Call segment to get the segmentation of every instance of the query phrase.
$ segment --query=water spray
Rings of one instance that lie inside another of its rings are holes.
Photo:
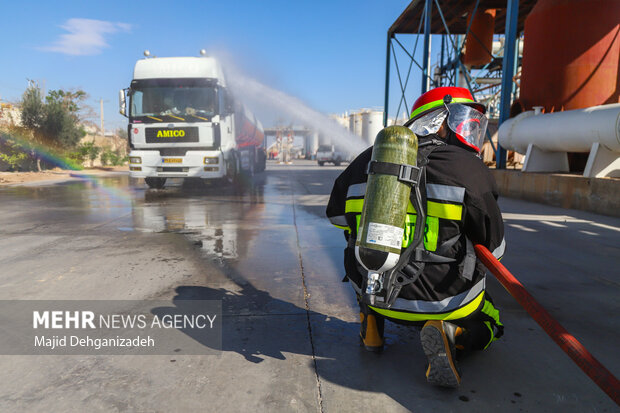
[[[228,83],[234,94],[241,97],[245,100],[250,99],[255,101],[266,107],[272,108],[276,113],[283,113],[298,121],[310,129],[316,130],[330,138],[331,142],[336,145],[344,148],[353,155],[357,155],[369,146],[358,136],[353,134],[333,119],[311,108],[300,100],[283,92],[266,85],[244,74],[233,65],[229,59],[225,59],[226,74]]]

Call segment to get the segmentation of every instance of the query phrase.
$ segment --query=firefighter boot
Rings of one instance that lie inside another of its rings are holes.
[[[461,328],[451,323],[438,320],[431,320],[426,322],[422,329],[420,334],[421,342],[424,352],[428,359],[428,367],[426,373],[427,381],[432,384],[438,386],[455,388],[459,386],[461,379],[456,363],[455,356],[455,342],[456,336],[460,335],[463,331]]]
[[[378,317],[374,314],[364,314],[364,312],[360,312],[361,325],[360,332],[360,339],[362,344],[366,350],[377,353],[382,351],[384,342],[383,336],[384,330],[384,317]]]

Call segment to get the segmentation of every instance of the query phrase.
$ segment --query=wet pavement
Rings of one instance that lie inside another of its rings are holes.
[[[506,326],[506,335],[487,351],[462,361],[463,383],[456,391],[432,388],[424,380],[425,360],[416,330],[388,323],[386,351],[380,355],[367,353],[358,346],[358,312],[351,287],[342,281],[343,233],[331,226],[323,214],[332,184],[342,167],[319,167],[313,162],[298,161],[293,165],[269,165],[268,170],[239,187],[172,183],[163,190],[151,190],[121,174],[75,182],[0,189],[0,299],[63,300],[157,300],[206,299],[221,300],[224,315],[222,352],[207,356],[0,356],[0,411],[308,411],[340,412],[367,411],[527,411],[616,412],[614,403],[589,380],[491,276],[488,284]],[[617,345],[620,307],[620,219],[505,199],[500,201],[506,224],[507,254],[503,262],[534,296],[616,376],[620,375]]]

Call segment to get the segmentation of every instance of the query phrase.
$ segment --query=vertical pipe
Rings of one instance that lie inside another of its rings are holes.
[[[460,66],[459,62],[461,57],[461,49],[455,49],[454,68],[454,84],[450,86],[460,86]],[[460,34],[457,37],[457,44],[460,45],[462,43]]]
[[[517,37],[517,31],[519,0],[507,0],[505,39],[504,54],[502,68],[502,84],[500,103],[500,109],[499,126],[509,118],[510,108],[512,97],[512,79],[514,75],[515,55],[515,48]],[[506,163],[506,151],[498,144],[496,156],[496,167],[499,169],[505,169]]]
[[[519,61],[520,53],[519,55],[520,43],[520,38],[517,33],[515,44],[515,60],[513,66],[513,77],[517,74],[519,65]],[[517,83],[513,81],[512,84],[512,96],[515,97],[517,96]]]
[[[432,7],[432,0],[426,0],[425,5],[424,28],[423,60],[423,64],[422,83],[421,92],[422,94],[428,91],[430,85],[428,81],[429,80],[430,52],[431,11]]]
[[[390,66],[391,44],[392,34],[388,31],[387,41],[386,58],[386,68],[385,91],[384,107],[383,122],[383,126],[387,128],[388,116],[389,92],[389,84]]]
[[[445,44],[446,42],[445,35],[441,35],[441,44],[440,65],[440,72],[439,83],[437,86],[441,87],[443,84],[444,63]]]
[[[104,122],[104,114],[103,99],[100,99],[100,123],[101,133],[103,137],[105,137]]]
[[[427,65],[426,86],[426,90],[430,90],[432,82],[432,75],[430,74],[431,66],[432,44],[432,34],[429,38],[428,46]]]

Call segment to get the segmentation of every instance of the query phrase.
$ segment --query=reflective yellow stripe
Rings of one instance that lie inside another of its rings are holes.
[[[452,204],[447,204],[439,203],[431,201],[427,201],[427,215],[450,220],[461,220],[462,212],[462,205]],[[411,203],[409,203],[407,210],[408,214],[409,213],[415,214],[416,212]]]
[[[460,221],[462,217],[462,212],[463,208],[462,205],[438,203],[431,201],[427,201],[427,215],[444,219]],[[345,213],[361,213],[363,208],[364,199],[350,199],[346,201],[345,208]],[[416,212],[411,203],[409,203],[407,210],[408,213],[414,214]]]
[[[363,208],[364,199],[351,199],[346,201],[345,208],[345,213],[361,213]]]
[[[484,297],[484,291],[468,304],[463,307],[451,312],[435,314],[412,313],[383,309],[371,306],[368,306],[378,313],[382,315],[390,318],[408,321],[442,320],[449,320],[460,319],[468,316],[478,309]]]
[[[427,215],[445,219],[452,220],[460,221],[462,216],[462,205],[437,203],[432,201],[427,201]]]
[[[331,224],[338,228],[345,230],[350,231],[350,228],[347,226],[342,226],[334,224]]]
[[[418,108],[411,113],[410,119],[427,110],[432,108],[437,107],[443,106],[443,100],[435,100],[437,101],[430,102]],[[470,99],[466,98],[459,98],[453,97],[451,103],[474,103],[474,101]]]

